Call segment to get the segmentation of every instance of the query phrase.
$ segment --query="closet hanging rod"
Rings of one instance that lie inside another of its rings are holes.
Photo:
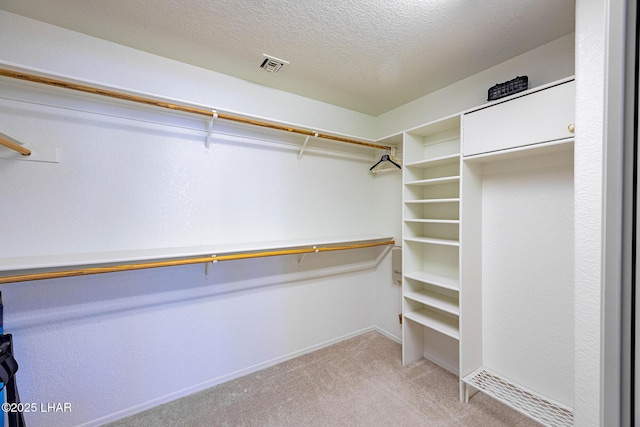
[[[73,90],[117,99],[164,108],[176,111],[212,117],[214,113],[212,109],[201,108],[177,104],[156,99],[148,98],[96,87],[36,75],[7,69],[0,68],[0,76]],[[334,141],[370,147],[385,150],[391,150],[390,146],[372,143],[334,135],[322,133],[316,133],[315,131],[292,127],[276,123],[272,123],[224,113],[218,112],[216,118],[231,121],[309,136],[313,136]]]
[[[24,156],[28,156],[31,154],[31,150],[28,149],[1,136],[0,137],[0,145],[4,146],[21,154]]]
[[[146,262],[130,264],[122,264],[99,267],[91,267],[67,270],[23,274],[0,277],[0,284],[49,279],[80,276],[105,273],[146,269],[164,267],[208,263],[213,262],[276,256],[300,254],[324,252],[375,247],[379,246],[394,245],[395,240],[386,240],[375,242],[351,244],[336,246],[317,247],[319,246],[291,249],[285,249],[268,251],[237,253],[223,255],[201,256],[192,258]]]

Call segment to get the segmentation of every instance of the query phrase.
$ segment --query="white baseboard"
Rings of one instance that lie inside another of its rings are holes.
[[[456,375],[457,376],[459,376],[459,369],[457,366],[453,366],[448,363],[444,360],[440,360],[440,359],[433,356],[425,353],[424,358],[428,360],[446,370]]]
[[[390,339],[400,344],[402,344],[402,339],[383,329],[377,326],[374,326],[373,329]]]

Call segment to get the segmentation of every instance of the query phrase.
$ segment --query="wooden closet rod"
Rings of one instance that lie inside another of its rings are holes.
[[[205,256],[183,259],[145,262],[141,263],[115,265],[100,267],[92,267],[69,270],[25,274],[0,277],[0,284],[12,283],[57,278],[80,276],[105,273],[185,265],[254,258],[323,252],[365,248],[380,246],[392,245],[396,244],[394,240],[387,240],[378,242],[364,243],[336,246],[303,248],[243,253],[239,253],[215,256]]]
[[[211,109],[207,109],[176,104],[155,99],[147,98],[143,97],[71,82],[0,68],[0,76],[8,77],[26,81],[48,85],[118,99],[164,108],[172,110],[211,117],[215,114]],[[381,149],[390,151],[392,147],[323,133],[316,134],[314,131],[291,127],[275,123],[271,123],[218,112],[217,118],[241,123],[310,136],[314,136],[335,141]]]
[[[0,137],[0,145],[4,146],[21,154],[25,156],[29,156],[31,154],[31,150],[28,149],[1,136]]]

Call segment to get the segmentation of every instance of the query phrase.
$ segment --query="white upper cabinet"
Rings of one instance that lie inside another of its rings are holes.
[[[463,119],[463,134],[462,153],[464,157],[559,140],[573,137],[575,94],[575,82],[571,80],[544,89],[529,92],[519,97],[509,99],[466,114]]]

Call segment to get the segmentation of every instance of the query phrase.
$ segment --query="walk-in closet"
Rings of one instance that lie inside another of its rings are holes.
[[[124,7],[108,0],[88,7],[70,0],[39,8],[36,1],[0,1],[0,357],[6,380],[3,426],[208,425],[402,425],[591,426],[632,425],[630,318],[626,239],[630,164],[623,163],[626,77],[630,5],[597,1],[489,2],[479,11],[467,2],[335,3],[195,1],[144,1]],[[260,49],[255,67],[241,72],[251,50]]]

